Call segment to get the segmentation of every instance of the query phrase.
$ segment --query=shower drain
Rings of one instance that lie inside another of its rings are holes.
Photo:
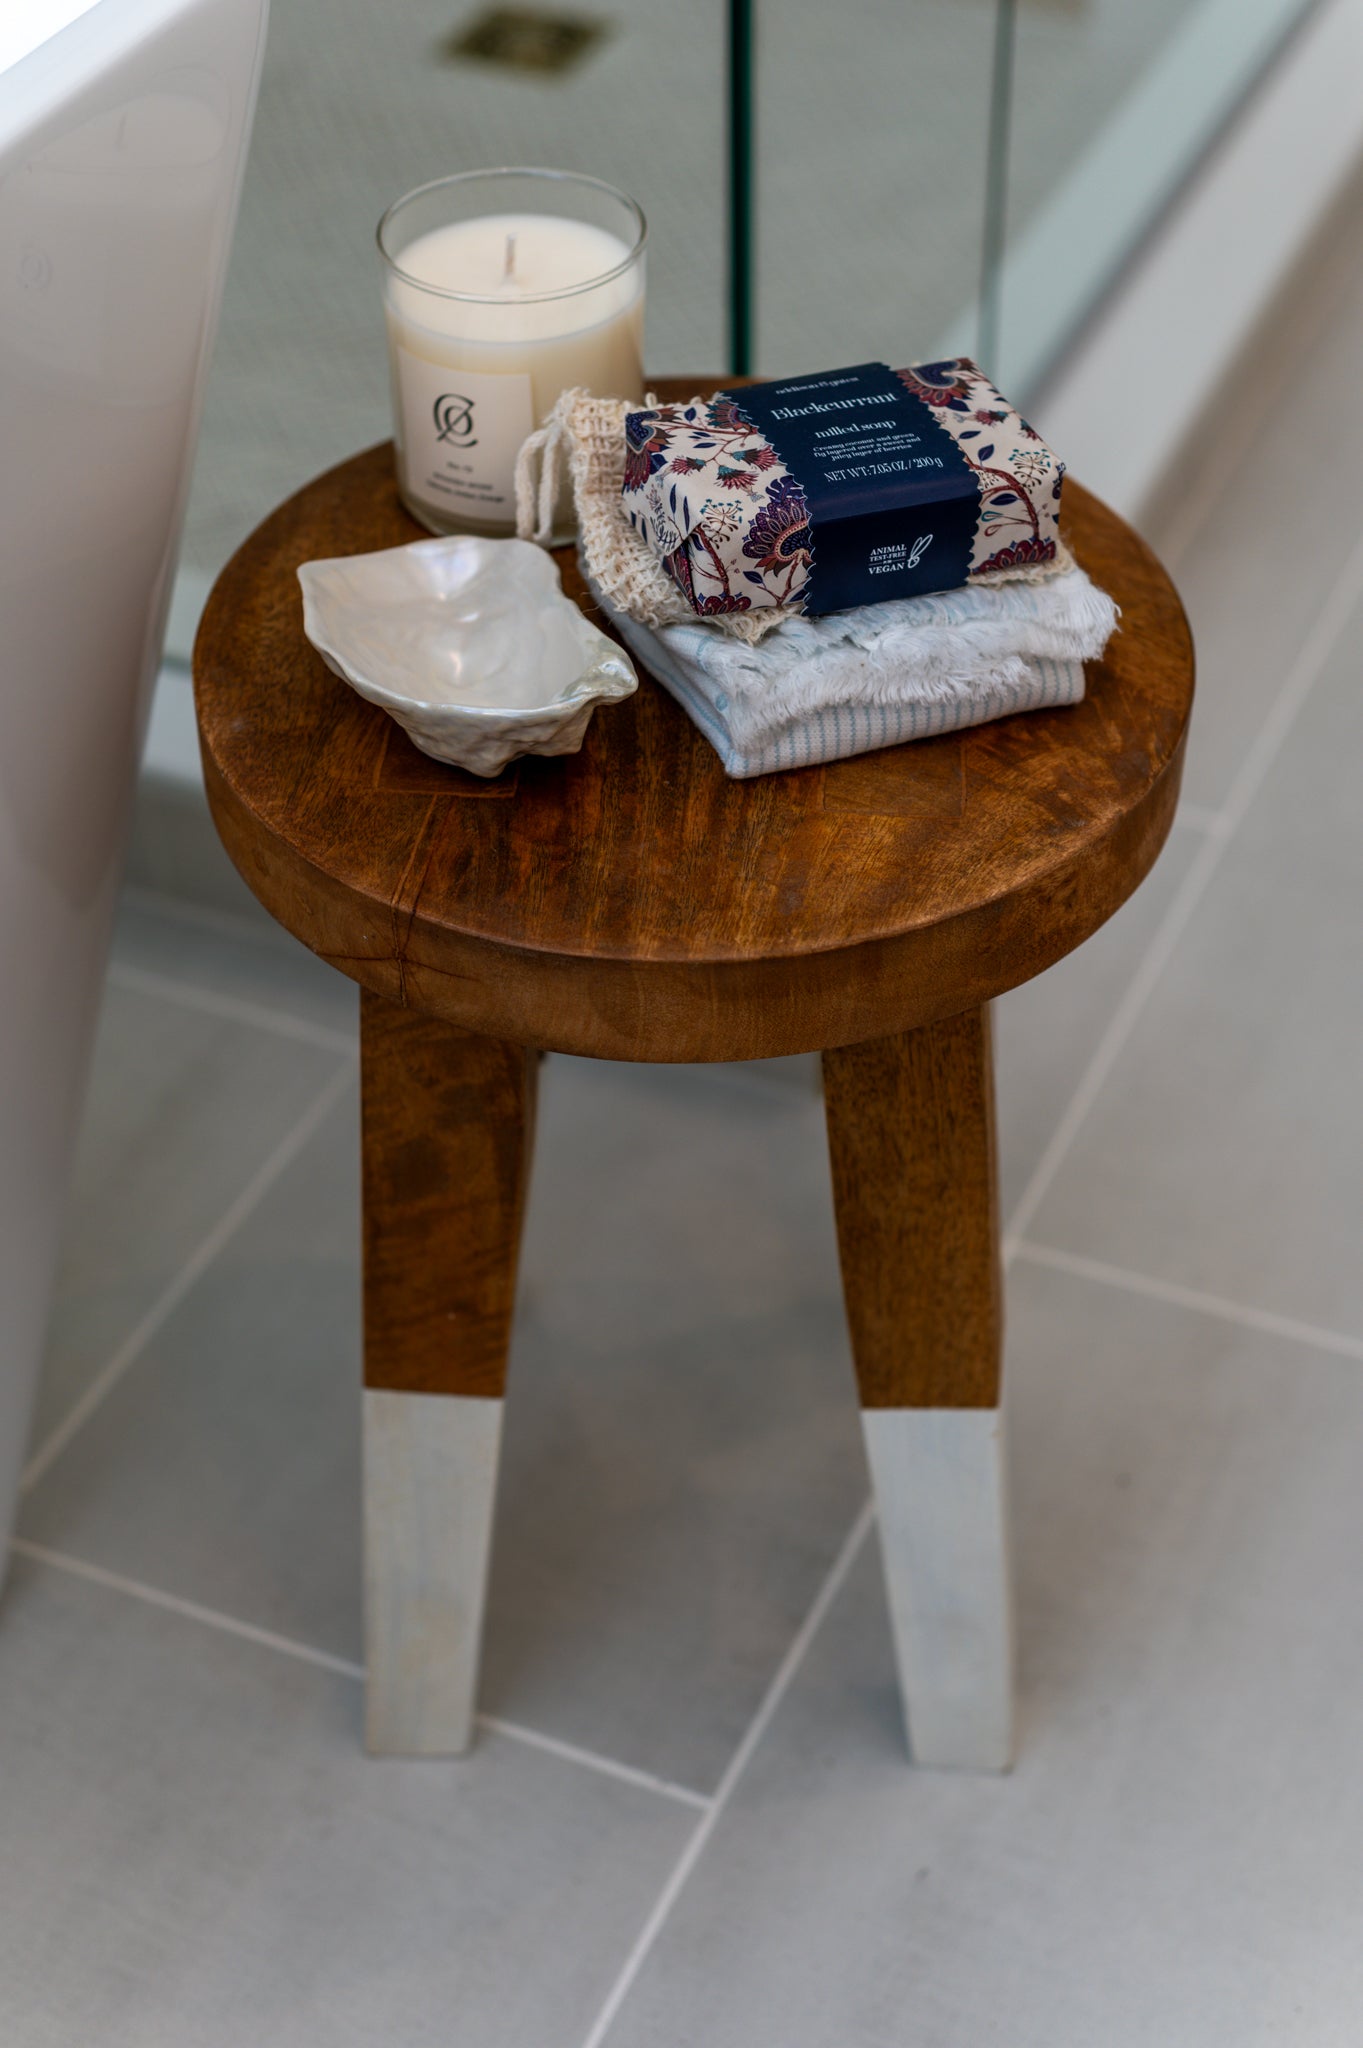
[[[611,32],[611,23],[597,18],[564,15],[535,9],[498,7],[486,10],[457,32],[442,46],[450,61],[478,60],[541,76],[567,72]]]

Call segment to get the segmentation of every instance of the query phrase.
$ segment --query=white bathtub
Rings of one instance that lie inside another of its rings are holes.
[[[267,0],[18,0],[4,0],[0,25],[0,1541],[10,1530],[44,1336],[62,1210],[146,710],[157,665],[200,408],[259,75]]]

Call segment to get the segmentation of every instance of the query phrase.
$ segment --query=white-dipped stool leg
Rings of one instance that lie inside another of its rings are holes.
[[[1013,1757],[1012,1624],[1004,1441],[1001,1410],[993,1409],[899,1409],[867,1409],[862,1417],[875,1494],[888,1599],[909,1748],[916,1763],[943,1768],[1006,1769]]]
[[[1000,1386],[1002,1317],[988,1012],[978,1009],[898,1035],[824,1053],[825,1099],[845,1300],[879,1516],[887,1588],[911,1754],[922,1765],[1002,1769],[1012,1760],[1012,1640]]]
[[[418,1394],[369,1389],[364,1393],[364,1503],[366,1692],[366,1745],[378,1754],[437,1755],[463,1752],[472,1739],[504,1401],[476,1396]]]
[[[461,1031],[437,1018],[403,1009],[365,990],[361,1005],[365,1309],[364,1510],[368,1748],[380,1754],[452,1754],[466,1749],[472,1737],[520,1231],[531,1150],[538,1055],[532,1050]]]

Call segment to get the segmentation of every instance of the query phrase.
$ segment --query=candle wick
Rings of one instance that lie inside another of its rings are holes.
[[[503,283],[509,283],[514,280],[515,268],[516,234],[508,234],[506,238]]]

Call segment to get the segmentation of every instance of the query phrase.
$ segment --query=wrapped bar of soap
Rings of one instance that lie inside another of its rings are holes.
[[[1056,559],[1063,464],[971,361],[959,358],[897,370],[877,362],[719,393],[708,401],[658,406],[629,414],[622,507],[697,614],[702,616],[772,607],[818,615],[1002,576],[1045,574]]]

